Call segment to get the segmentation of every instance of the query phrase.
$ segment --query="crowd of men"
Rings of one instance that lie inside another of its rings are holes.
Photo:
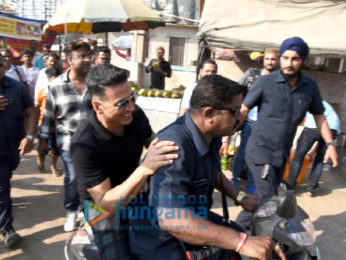
[[[225,193],[247,212],[253,212],[259,202],[277,194],[283,171],[296,129],[308,111],[315,122],[316,138],[323,144],[319,154],[320,164],[332,159],[333,166],[338,166],[334,137],[325,116],[325,109],[316,82],[302,73],[302,66],[309,53],[308,45],[300,38],[294,37],[285,40],[278,50],[270,48],[264,51],[263,69],[249,70],[238,83],[217,74],[217,63],[213,60],[204,60],[199,71],[199,79],[186,90],[178,119],[158,133],[154,133],[144,112],[136,103],[136,95],[130,87],[128,71],[110,64],[111,53],[108,47],[100,47],[94,50],[88,42],[77,40],[68,43],[65,50],[68,69],[62,73],[59,67],[59,57],[50,51],[43,56],[44,69],[36,69],[34,59],[37,55],[37,45],[23,52],[23,77],[18,66],[11,64],[11,52],[6,49],[0,51],[0,127],[6,131],[0,131],[0,229],[7,247],[14,246],[20,238],[13,228],[10,192],[10,179],[20,160],[20,156],[31,151],[35,135],[38,131],[38,169],[45,172],[44,159],[49,150],[52,157],[51,171],[58,177],[62,174],[56,167],[57,156],[61,156],[64,166],[64,207],[67,211],[64,230],[68,232],[77,229],[77,215],[82,209],[84,201],[89,201],[109,212],[111,216],[91,226],[91,231],[102,259],[241,259],[241,254],[258,259],[271,259],[274,253],[285,260],[283,250],[269,237],[248,236],[242,226],[212,212],[212,195],[215,188]],[[242,125],[243,132],[239,165],[233,168],[233,180],[227,179],[220,169],[220,154],[225,152],[229,139]],[[152,88],[164,88],[164,77],[171,77],[170,64],[163,59],[164,49],[160,46],[157,50],[157,59],[152,60],[146,68],[147,72],[151,72]],[[244,159],[248,167],[248,178],[247,195],[240,191],[237,178]],[[310,189],[316,189],[320,173],[316,173]],[[285,187],[292,190],[295,185],[294,174]],[[88,211],[87,220],[98,216]],[[141,162],[143,148],[147,149],[145,157]],[[305,147],[299,154],[306,152]]]

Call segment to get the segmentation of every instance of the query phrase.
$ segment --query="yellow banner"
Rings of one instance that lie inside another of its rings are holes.
[[[17,19],[5,16],[0,15],[0,36],[12,37],[13,38],[31,40],[31,39],[40,41],[41,39],[41,27],[40,23]]]

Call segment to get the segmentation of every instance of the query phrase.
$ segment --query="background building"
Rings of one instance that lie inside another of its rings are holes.
[[[0,11],[8,13],[13,14],[20,17],[33,19],[40,20],[48,20],[55,13],[56,9],[56,0],[0,0]]]

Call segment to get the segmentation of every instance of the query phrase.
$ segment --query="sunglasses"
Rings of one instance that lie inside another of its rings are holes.
[[[240,106],[238,107],[234,107],[230,108],[224,107],[213,107],[213,109],[218,110],[226,110],[230,112],[231,113],[233,117],[237,117],[239,115],[241,107]]]
[[[120,110],[125,108],[130,102],[131,100],[135,105],[136,101],[136,100],[138,96],[138,94],[137,93],[133,93],[131,96],[123,100],[116,105],[110,105],[103,102],[99,100],[97,100],[98,102],[104,104],[102,105],[106,105],[114,109],[118,109]]]

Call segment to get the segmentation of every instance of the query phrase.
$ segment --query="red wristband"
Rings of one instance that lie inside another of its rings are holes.
[[[236,252],[240,252],[243,248],[245,244],[247,238],[247,234],[245,233],[240,233],[240,239],[236,249]]]

